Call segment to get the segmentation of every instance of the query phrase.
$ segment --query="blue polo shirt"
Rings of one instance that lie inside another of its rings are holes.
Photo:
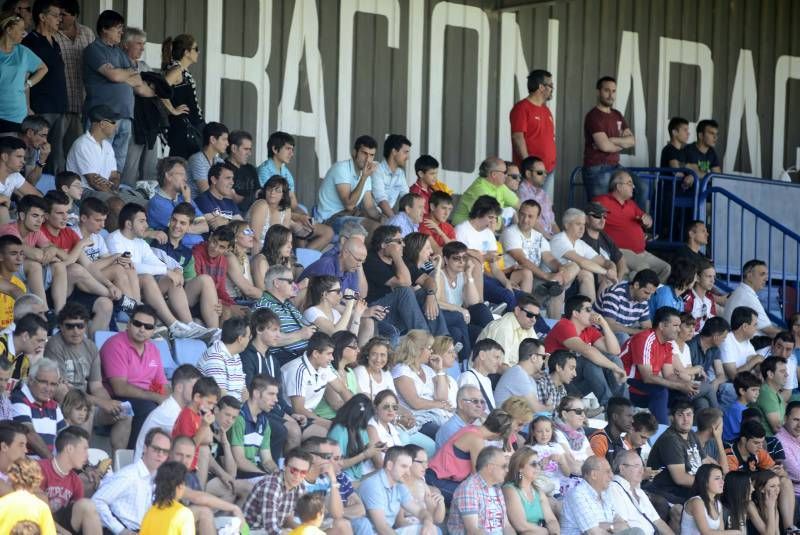
[[[322,220],[327,220],[332,216],[340,211],[344,210],[344,206],[338,194],[336,186],[340,184],[350,184],[351,190],[355,188],[359,179],[359,174],[356,170],[352,159],[347,159],[336,163],[330,168],[325,177],[319,190],[317,201],[317,209]],[[366,193],[372,191],[372,183],[371,177],[366,179],[364,187],[358,200],[356,205],[360,205]]]
[[[354,291],[359,291],[359,280],[357,272],[343,272],[340,268],[338,255],[323,255],[317,260],[304,269],[297,281],[301,281],[306,278],[325,275],[337,277],[340,281],[342,289],[350,289]]]
[[[170,218],[175,207],[184,201],[181,193],[178,193],[176,199],[171,199],[165,194],[161,188],[157,188],[155,195],[147,202],[147,215],[148,225],[153,229],[167,231]],[[196,245],[203,242],[202,236],[198,234],[189,234],[187,233],[180,243],[190,249]],[[194,202],[190,200],[189,201],[194,207],[198,217],[203,215]]]
[[[241,215],[240,209],[233,200],[228,198],[218,199],[211,194],[210,188],[198,196],[195,201],[198,208],[204,213],[213,213],[216,209],[224,216],[231,218],[237,215]]]
[[[363,479],[357,491],[367,511],[379,509],[383,511],[387,525],[393,526],[402,504],[407,503],[413,499],[408,489],[404,484],[397,482],[390,488],[385,471],[382,469]]]
[[[283,165],[280,171],[278,171],[272,158],[268,158],[258,166],[257,170],[260,186],[263,186],[274,175],[279,175],[287,181],[290,192],[295,190],[295,183],[294,178],[287,165]]]
[[[187,281],[196,277],[196,273],[194,259],[191,249],[181,243],[176,247],[173,246],[169,240],[164,245],[157,242],[152,243],[151,248],[163,250],[166,254],[180,264],[183,270],[184,279]]]
[[[86,96],[83,109],[88,112],[92,107],[101,104],[109,105],[112,110],[119,114],[124,118],[133,119],[134,97],[133,89],[127,82],[112,82],[99,72],[100,67],[108,63],[114,68],[130,69],[133,65],[125,52],[118,46],[109,46],[98,37],[83,50],[83,77]]]

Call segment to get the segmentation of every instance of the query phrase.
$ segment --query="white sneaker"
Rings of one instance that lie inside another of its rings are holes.
[[[169,331],[172,338],[193,338],[195,333],[196,333],[196,329],[188,324],[179,321],[175,321],[169,328]]]
[[[193,321],[187,325],[194,330],[194,334],[190,337],[199,339],[207,337],[214,333],[215,329],[205,327]]]

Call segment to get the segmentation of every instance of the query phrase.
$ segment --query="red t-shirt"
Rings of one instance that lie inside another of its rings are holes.
[[[29,232],[23,240],[19,229],[18,222],[12,222],[0,226],[0,236],[7,235],[12,235],[21,239],[26,246],[30,247],[45,248],[51,245],[51,243],[43,233],[41,230],[34,232]]]
[[[419,232],[431,236],[436,243],[441,247],[445,246],[445,242],[441,235],[433,231],[426,226],[424,220],[423,223],[419,225]],[[454,227],[445,221],[439,224],[439,227],[446,236],[451,240],[455,240],[456,238]]]
[[[79,477],[74,471],[70,471],[68,475],[63,477],[56,472],[51,459],[43,459],[38,461],[43,475],[41,488],[48,497],[49,505],[52,512],[56,512],[68,505],[84,497],[84,490],[83,485]]]
[[[193,438],[200,426],[202,419],[200,415],[187,406],[182,409],[175,422],[172,432],[172,437],[175,438],[182,436],[187,436]],[[199,447],[196,447],[195,455],[192,462],[191,470],[196,470],[198,459]]]
[[[572,321],[562,318],[557,322],[546,336],[544,341],[545,343],[545,352],[552,353],[557,350],[568,350],[563,341],[571,338],[578,337],[584,342],[590,345],[602,337],[602,333],[593,326],[589,326],[579,333]]]
[[[541,158],[548,172],[554,169],[556,162],[556,151],[554,121],[551,111],[546,105],[537,106],[525,98],[515,104],[510,113],[511,134],[520,132],[524,134],[528,155]],[[512,144],[513,152],[513,160],[516,165],[520,165],[522,159]]]
[[[668,341],[660,342],[653,328],[636,334],[624,343],[620,356],[629,378],[642,381],[637,365],[650,365],[653,374],[660,374],[664,364],[672,364],[672,344]],[[633,387],[629,389],[635,393],[644,394]]]
[[[425,216],[429,215],[430,211],[430,204],[429,206],[430,197],[432,193],[432,189],[425,189],[419,184],[419,180],[410,186],[409,191],[411,193],[417,194],[423,198],[425,202],[424,211]]]
[[[69,252],[81,239],[75,231],[68,227],[61,229],[58,235],[51,234],[47,226],[42,224],[41,231],[47,239],[59,248],[65,251]]]
[[[602,112],[595,106],[585,117],[584,125],[585,145],[583,167],[589,167],[599,165],[617,165],[619,162],[619,152],[607,153],[600,150],[595,146],[593,139],[592,134],[602,132],[606,133],[609,138],[614,137],[622,137],[622,132],[629,127],[623,116],[619,111],[613,109],[608,113]]]
[[[641,217],[645,214],[633,199],[628,199],[622,204],[610,194],[604,194],[594,198],[593,201],[602,204],[608,211],[604,230],[620,249],[627,249],[639,254],[645,250],[646,241],[644,231],[641,225]]]

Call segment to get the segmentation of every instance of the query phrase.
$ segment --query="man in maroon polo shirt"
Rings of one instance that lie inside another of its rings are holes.
[[[645,249],[646,243],[644,230],[652,227],[653,219],[641,209],[633,199],[634,193],[634,181],[627,171],[619,169],[613,173],[609,185],[609,193],[597,196],[592,200],[606,207],[607,213],[605,231],[621,250],[632,277],[639,271],[646,269],[650,269],[656,272],[662,283],[666,281],[670,273],[670,265]]]

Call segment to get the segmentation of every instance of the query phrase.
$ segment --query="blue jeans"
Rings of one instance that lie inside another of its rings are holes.
[[[446,506],[449,507],[454,493],[461,482],[457,481],[443,479],[439,479],[436,474],[430,467],[426,469],[425,477],[426,483],[435,487],[440,490],[444,499]]]
[[[435,336],[450,336],[446,320],[442,309],[439,309],[439,314],[432,320],[425,318],[428,330]],[[424,314],[425,301],[427,297],[427,294],[425,290],[421,289],[415,292],[420,311]]]
[[[554,176],[554,172],[549,172],[546,177],[543,186],[543,188],[552,202],[554,198],[554,182],[555,178]]]
[[[653,181],[646,179],[641,179],[633,173],[634,189],[634,199],[638,206],[647,213],[652,213],[650,204],[652,185]]]
[[[597,166],[584,167],[582,171],[582,178],[587,198],[587,203],[597,196],[608,193],[608,188],[611,176],[614,171],[620,167],[619,165],[595,165]]]
[[[511,311],[516,307],[517,299],[517,294],[521,294],[524,293],[517,290],[508,290],[495,278],[488,275],[484,274],[484,296],[485,300],[495,304],[503,303],[507,304],[507,311]]]
[[[382,322],[387,322],[397,327],[401,333],[414,329],[428,330],[428,324],[420,308],[414,291],[408,287],[399,287],[394,289],[382,297],[369,303],[370,306],[379,305],[390,308],[389,312]]]
[[[624,385],[619,385],[610,370],[601,367],[595,364],[585,357],[579,356],[577,360],[576,377],[569,385],[570,389],[579,391],[581,397],[586,396],[592,391],[597,398],[600,405],[605,406],[611,396],[625,396],[625,390]],[[615,356],[606,356],[613,362],[622,367],[621,359]]]
[[[633,404],[638,407],[647,407],[656,418],[659,424],[669,425],[669,412],[668,408],[669,396],[669,389],[663,386],[645,383],[639,380],[633,379],[628,379],[628,385],[646,394],[638,394],[633,391],[630,392],[630,398]]]

